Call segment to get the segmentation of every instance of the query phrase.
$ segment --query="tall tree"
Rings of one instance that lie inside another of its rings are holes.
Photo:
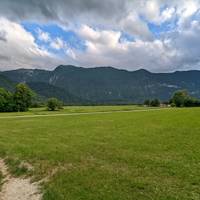
[[[34,94],[32,90],[25,84],[23,83],[21,83],[17,85],[16,88],[14,95],[15,108],[17,112],[18,111],[23,112],[29,110],[27,109],[31,106],[32,98]]]
[[[11,93],[3,88],[0,88],[0,112],[9,112],[13,111],[14,107],[14,104],[13,97],[12,93]]]
[[[180,91],[176,91],[173,96],[171,100],[172,103],[175,104],[176,107],[184,107],[185,105],[185,103],[190,97],[187,91],[188,90],[178,90]]]

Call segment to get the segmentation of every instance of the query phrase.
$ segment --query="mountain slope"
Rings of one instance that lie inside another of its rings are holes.
[[[69,92],[62,88],[57,87],[48,83],[51,76],[50,77],[51,72],[43,70],[37,70],[39,69],[34,70],[26,69],[18,69],[20,70],[15,70],[3,72],[1,72],[0,77],[0,87],[13,91],[17,83],[24,82],[35,92],[41,97],[39,98],[46,99],[51,97],[55,97],[59,99],[68,104],[73,104],[82,103],[87,104],[90,102],[74,95],[69,93]]]
[[[73,95],[69,93],[63,89],[49,84],[48,83],[36,82],[27,82],[27,83],[32,90],[36,92],[36,93],[42,97],[47,98],[55,97],[64,102],[67,104],[71,104],[82,103],[87,103],[87,101],[84,101],[84,100]]]
[[[7,78],[7,77],[0,74],[0,87],[4,88],[8,90],[13,91],[15,86],[15,84]]]
[[[124,70],[120,70],[110,67],[86,68],[71,66],[59,66],[54,71],[36,70],[21,69],[17,70],[2,72],[3,75],[14,82],[26,82],[32,86],[36,90],[41,87],[41,83],[45,84],[52,87],[54,86],[58,92],[61,99],[65,99],[68,94],[72,96],[78,97],[81,99],[86,99],[91,102],[98,103],[133,103],[131,102],[140,103],[149,98],[158,98],[162,100],[168,100],[174,91],[181,89],[188,89],[191,94],[197,97],[200,97],[200,71],[192,71],[168,73],[151,73],[143,69],[131,72]],[[52,89],[44,89],[41,93],[45,94],[46,90],[51,90]]]

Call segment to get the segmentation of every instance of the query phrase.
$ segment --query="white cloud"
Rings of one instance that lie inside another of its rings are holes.
[[[140,38],[146,40],[151,40],[153,38],[152,34],[149,29],[146,23],[141,20],[140,19],[137,14],[132,12],[131,14],[130,14],[125,18],[121,20],[120,24],[122,28],[122,30],[130,34],[136,36],[134,37]]]
[[[12,22],[4,18],[0,18],[0,32],[3,32],[6,36],[6,40],[4,41],[0,40],[0,50],[1,54],[0,59],[0,69],[9,69],[22,67],[27,68],[43,68],[47,66],[51,67],[54,66],[60,62],[58,58],[57,58],[52,54],[46,50],[45,49],[41,49],[35,42],[34,37],[28,32],[20,25],[14,22]]]
[[[187,27],[182,27],[176,32],[170,34],[171,42],[171,44],[176,51],[179,52],[179,58],[178,56],[179,65],[183,67],[184,68],[193,68],[193,66],[197,67],[197,63],[199,66],[200,60],[200,37],[199,39],[200,31],[200,22],[195,20],[192,20],[188,25]]]
[[[65,48],[66,44],[65,43],[61,38],[58,37],[56,38],[55,39],[51,41],[50,46],[54,49],[59,50]]]
[[[38,38],[39,40],[45,42],[47,46],[53,49],[58,51],[60,50],[64,52],[66,56],[70,57],[74,59],[76,58],[75,53],[74,55],[73,51],[63,39],[59,37],[54,38],[47,32],[45,32],[40,29],[37,30]]]
[[[116,45],[119,41],[121,35],[120,32],[113,31],[109,31],[105,30],[97,31],[86,25],[83,25],[80,30],[79,35],[83,37],[85,40],[93,42],[100,45],[106,45],[113,48],[117,46]]]
[[[89,0],[81,1],[62,0],[52,1],[40,0],[39,3],[35,1],[19,0],[14,1],[8,0],[0,0],[0,15],[10,19],[16,20],[15,22],[7,20],[4,18],[0,18],[0,66],[23,67],[43,67],[48,68],[54,65],[61,64],[75,63],[79,65],[88,66],[111,65],[115,67],[124,68],[132,70],[140,68],[145,68],[154,71],[171,71],[179,69],[183,69],[198,68],[200,61],[200,44],[199,35],[200,33],[199,16],[200,0],[138,0],[134,1],[126,0],[105,0],[97,1]],[[24,20],[39,23],[53,23],[64,26],[66,30],[72,28],[85,43],[86,47],[86,51],[73,49],[68,46],[68,42],[61,37],[54,38],[48,33],[38,29],[38,39],[48,45],[48,49],[59,52],[62,51],[66,54],[60,59],[56,56],[43,48],[37,45],[32,34],[26,31],[19,23]],[[169,32],[164,32],[160,38],[155,37],[149,26],[149,22],[161,27],[166,22],[172,23],[176,27]],[[121,40],[122,32],[128,33],[136,41]]]
[[[85,25],[81,28],[79,34],[86,42],[86,52],[81,52],[75,51],[77,61],[79,65],[88,66],[106,66],[108,65],[131,70],[135,70],[140,68],[144,68],[153,71],[157,71],[164,72],[185,69],[191,69],[195,66],[196,68],[200,69],[200,41],[199,37],[200,31],[200,23],[197,21],[191,21],[189,29],[179,29],[178,31],[172,32],[166,35],[165,39],[155,39],[152,41],[145,41],[140,39],[133,41],[120,41],[121,34],[120,32],[96,30],[89,27]]]
[[[154,22],[158,21],[160,14],[160,7],[158,1],[152,0],[148,1],[145,2],[143,14],[146,16],[147,20]]]
[[[125,68],[127,69],[134,70],[142,67],[143,68],[154,70],[158,70],[158,67],[161,68],[160,71],[165,71],[167,67],[171,64],[171,60],[174,55],[172,50],[161,40],[148,41],[138,40],[132,42],[128,41],[120,42],[121,33],[119,32],[109,31],[95,30],[85,25],[81,28],[79,33],[82,38],[86,40],[86,44],[87,48],[85,53],[76,51],[76,58],[81,65],[92,66],[102,66],[109,65],[121,68]]]
[[[199,6],[200,2],[196,0],[189,0],[187,1],[181,1],[183,2],[179,5],[178,9],[177,13],[178,11],[178,14],[182,17],[180,18],[185,18],[189,17],[195,13],[199,8]]]
[[[166,1],[164,4],[164,1],[154,0],[150,0],[146,1],[143,1],[143,3],[141,7],[140,6],[140,11],[142,15],[146,18],[146,20],[152,23],[159,25],[163,23],[172,19],[176,14],[176,4],[172,3],[172,0],[170,4],[169,2],[171,1]],[[166,6],[163,8],[161,7]]]
[[[45,42],[49,42],[51,39],[49,33],[43,31],[39,28],[37,31],[38,37],[38,39]]]
[[[161,20],[160,21],[162,22],[169,21],[174,15],[176,11],[174,7],[170,7],[172,8],[166,8],[161,14]]]

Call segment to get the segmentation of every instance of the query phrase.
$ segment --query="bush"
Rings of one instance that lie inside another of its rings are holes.
[[[47,102],[47,108],[49,111],[53,111],[58,110],[64,108],[62,106],[62,102],[57,99],[58,98],[49,98]]]
[[[171,103],[171,107],[176,107],[175,103]]]
[[[151,101],[150,104],[152,107],[159,107],[160,105],[160,101],[157,99],[155,99]]]

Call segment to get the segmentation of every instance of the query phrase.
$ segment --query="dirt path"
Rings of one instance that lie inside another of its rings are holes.
[[[39,192],[39,187],[37,183],[31,183],[31,181],[29,178],[23,179],[25,178],[15,178],[10,175],[5,164],[3,160],[0,159],[0,169],[2,173],[5,178],[4,179],[3,185],[0,192],[0,200],[41,200],[41,196],[42,196]]]
[[[27,115],[11,116],[4,116],[0,117],[0,119],[7,119],[24,118],[30,118],[45,117],[49,117],[66,116],[72,116],[89,115],[104,114],[121,113],[125,113],[142,112],[158,111],[163,110],[168,110],[171,108],[158,108],[154,109],[149,109],[133,110],[111,111],[107,111],[91,112],[74,113],[70,113],[54,114],[43,114],[39,115],[41,114],[33,115]]]

